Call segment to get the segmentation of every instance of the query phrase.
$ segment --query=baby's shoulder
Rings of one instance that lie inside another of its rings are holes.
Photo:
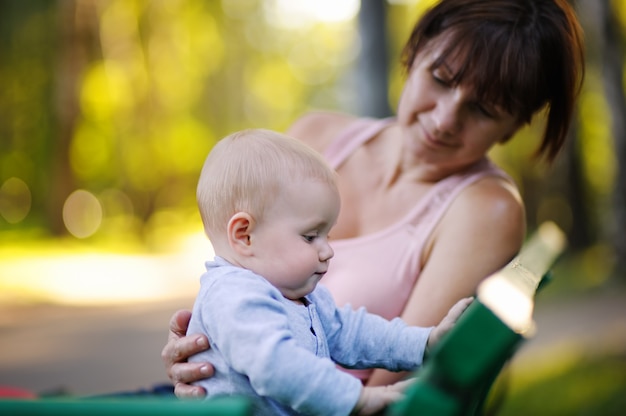
[[[210,292],[213,297],[219,297],[224,294],[235,293],[240,297],[248,296],[256,294],[273,298],[277,298],[281,297],[280,291],[263,277],[249,270],[234,266],[223,266],[216,269],[210,270],[202,276],[201,281],[202,290],[206,292]]]

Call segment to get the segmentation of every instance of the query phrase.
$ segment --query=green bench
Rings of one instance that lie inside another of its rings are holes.
[[[454,328],[431,353],[417,375],[417,380],[409,389],[405,398],[387,409],[384,414],[395,416],[418,414],[441,416],[482,414],[485,400],[497,376],[525,339],[532,336],[535,329],[532,317],[535,294],[548,275],[549,269],[564,247],[566,241],[561,231],[553,223],[546,223],[528,240],[517,257],[500,271],[489,277],[479,286],[475,300],[464,313]],[[44,398],[35,400],[11,399],[0,400],[0,415],[93,415],[97,416],[124,415],[198,415],[227,416],[252,415],[249,403],[243,398],[218,399],[207,401],[183,401],[172,398],[109,398],[92,399],[70,398]]]
[[[218,399],[207,401],[185,401],[174,398],[112,398],[100,399],[78,398],[45,398],[32,400],[24,399],[0,400],[0,415],[15,416],[36,416],[40,415],[55,416],[122,416],[126,415],[141,416],[170,416],[174,415],[189,416],[241,416],[252,415],[248,402],[242,398],[224,399]]]

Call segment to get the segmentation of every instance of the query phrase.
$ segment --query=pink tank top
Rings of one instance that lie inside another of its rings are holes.
[[[420,274],[420,259],[425,245],[431,233],[457,195],[471,184],[485,177],[494,175],[505,178],[514,183],[507,175],[488,160],[485,159],[464,172],[444,179],[434,185],[406,216],[396,223],[374,233],[350,239],[335,240],[331,241],[335,254],[328,271],[321,283],[328,287],[338,305],[350,304],[354,308],[365,307],[368,311],[390,319],[400,316]],[[391,118],[379,120],[363,118],[351,124],[331,143],[323,154],[331,166],[336,169],[360,146],[376,135],[395,120]],[[372,370],[352,372],[359,378],[366,380]]]

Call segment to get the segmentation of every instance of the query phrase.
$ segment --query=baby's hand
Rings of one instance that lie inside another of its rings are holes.
[[[474,298],[472,297],[467,297],[459,301],[450,309],[448,313],[438,325],[432,330],[427,343],[427,348],[431,348],[439,342],[444,335],[452,329],[458,319],[469,305],[470,305]]]
[[[403,394],[407,387],[415,381],[415,379],[408,379],[388,386],[366,387],[363,388],[358,401],[352,412],[353,415],[372,415],[384,409],[392,403],[397,401],[403,397]]]

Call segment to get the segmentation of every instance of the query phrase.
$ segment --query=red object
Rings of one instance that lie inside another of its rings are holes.
[[[33,399],[38,398],[36,394],[30,391],[24,389],[13,387],[0,385],[0,398],[16,398],[29,399]]]

